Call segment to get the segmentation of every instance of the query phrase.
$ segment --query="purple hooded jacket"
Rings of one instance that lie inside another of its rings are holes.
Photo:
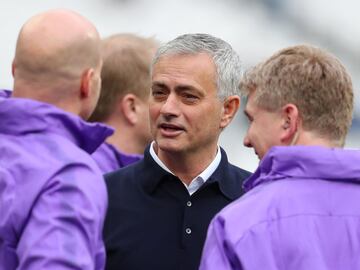
[[[209,228],[200,269],[205,270],[243,269],[248,270],[296,270],[331,270],[360,269],[360,150],[348,150],[306,146],[293,146],[291,147],[273,147],[265,157],[256,172],[245,182],[245,187],[248,191],[245,195],[222,210],[213,220]]]
[[[61,110],[51,105],[27,99],[8,98],[1,93],[0,98],[0,270],[24,269],[28,270],[49,269],[55,270],[70,269],[104,269],[105,256],[102,238],[103,221],[107,206],[106,188],[100,171],[90,155],[105,139],[112,131],[106,127],[98,124],[89,124],[76,116]]]
[[[117,150],[114,146],[110,144],[105,142],[92,154],[92,156],[96,162],[103,174],[105,174],[119,169],[138,161],[144,157],[142,155],[134,154],[126,154]]]

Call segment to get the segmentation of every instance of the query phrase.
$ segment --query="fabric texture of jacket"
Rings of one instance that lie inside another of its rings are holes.
[[[28,270],[49,269],[81,269],[85,270],[103,269],[105,262],[105,255],[102,238],[103,223],[107,205],[106,189],[101,172],[90,155],[105,139],[112,131],[105,126],[87,123],[75,115],[63,111],[51,105],[27,99],[8,98],[3,94],[0,99],[0,270],[24,269]]]
[[[306,270],[310,269],[323,270],[360,269],[360,150],[349,150],[311,146],[291,146],[286,147],[273,147],[264,158],[256,171],[245,183],[246,194],[239,199],[222,210],[213,220],[210,225],[201,263],[200,270],[218,270],[233,269],[256,270],[260,269],[275,270]]]
[[[104,142],[92,155],[92,156],[98,165],[103,174],[105,174],[119,169],[138,161],[143,158],[143,155],[133,154],[126,154],[120,151],[114,146],[108,143]]]

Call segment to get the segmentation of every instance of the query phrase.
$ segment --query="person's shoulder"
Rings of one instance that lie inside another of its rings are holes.
[[[140,160],[136,162],[124,167],[118,169],[109,173],[105,174],[105,180],[110,182],[113,181],[116,181],[112,179],[114,179],[121,178],[125,176],[128,177],[134,176],[134,174],[140,173],[141,167],[143,166],[142,161],[143,160]]]
[[[230,163],[229,164],[229,172],[234,175],[241,179],[245,180],[245,179],[249,177],[252,173],[246,170],[234,165]]]
[[[230,178],[232,178],[243,181],[251,175],[251,172],[248,171],[232,164],[233,163],[229,162],[227,155],[224,149],[223,148],[219,148],[221,149],[221,161],[219,167],[220,170],[224,170],[225,168],[225,173],[227,173]]]
[[[59,179],[63,182],[68,182],[68,179],[73,179],[73,184],[82,189],[93,189],[100,188],[105,190],[104,178],[99,168],[96,164],[94,160],[86,153],[81,151],[76,155],[80,159],[68,159],[64,161],[57,164],[57,171],[52,178],[56,180]],[[66,184],[71,184],[70,182]]]
[[[106,184],[107,185],[109,190],[113,188],[122,187],[120,186],[132,184],[134,179],[139,179],[144,172],[143,171],[143,160],[139,160],[139,161],[134,163],[127,166],[106,174],[104,176]]]
[[[261,224],[270,223],[285,217],[290,213],[285,209],[290,209],[289,204],[291,200],[288,195],[289,188],[292,187],[282,181],[264,183],[245,193],[244,195],[221,210],[217,218],[226,222],[229,224],[238,224],[238,230],[244,232]]]
[[[268,221],[267,209],[272,208],[274,205],[268,205],[269,201],[265,199],[267,201],[262,200],[262,195],[265,195],[260,191],[251,190],[226,206],[214,217],[214,221],[222,226],[225,231],[231,232],[231,236],[234,241],[241,239],[243,236],[253,228],[260,224]]]

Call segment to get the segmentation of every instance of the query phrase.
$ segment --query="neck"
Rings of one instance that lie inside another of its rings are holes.
[[[72,84],[66,83],[59,83],[59,88],[55,85],[44,86],[43,84],[20,80],[14,80],[14,84],[13,88],[12,97],[30,99],[49,104],[53,105],[65,111],[81,116],[81,100],[76,97],[76,93],[75,89]]]
[[[319,136],[317,133],[313,132],[306,131],[302,131],[297,137],[296,142],[295,140],[294,145],[303,145],[314,146],[333,147],[340,147],[340,143],[339,142],[335,142],[324,137]]]
[[[106,141],[107,142],[111,144],[121,151],[121,152],[129,154],[143,154],[145,146],[147,145],[141,145],[136,135],[133,131],[131,126],[127,126],[126,124],[119,124],[119,121],[107,121],[106,124],[113,127],[115,130],[112,136],[108,137]]]
[[[53,98],[46,95],[38,94],[34,94],[30,92],[20,92],[14,91],[12,95],[12,97],[29,99],[53,105],[62,110],[73,114],[81,117],[80,108],[80,104],[76,102],[60,99],[53,99]]]
[[[214,159],[217,153],[217,145],[215,145],[209,149],[204,149],[202,152],[198,151],[193,153],[185,152],[181,153],[177,152],[162,151],[155,142],[154,149],[157,154],[159,158],[181,181],[187,185],[191,184],[191,181],[206,169]]]

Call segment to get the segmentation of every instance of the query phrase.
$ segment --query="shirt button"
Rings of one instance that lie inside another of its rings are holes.
[[[192,205],[192,203],[193,202],[189,201],[186,203],[188,207],[191,207]]]
[[[186,228],[186,230],[185,230],[188,235],[190,235],[192,231],[191,230],[190,228]]]

